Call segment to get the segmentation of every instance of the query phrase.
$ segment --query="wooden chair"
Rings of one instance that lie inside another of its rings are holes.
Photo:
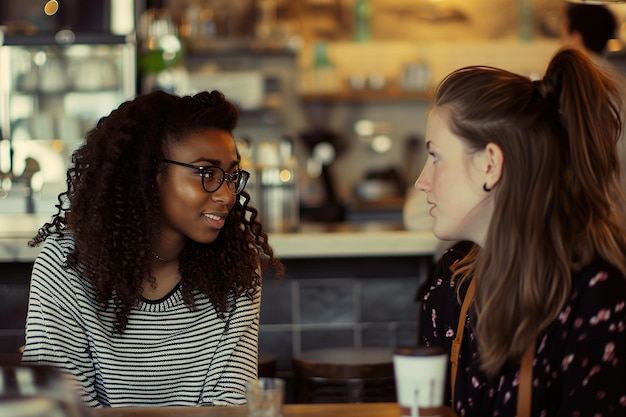
[[[292,358],[292,364],[295,380],[295,403],[348,403],[371,402],[396,402],[396,393],[393,364],[392,349],[372,348],[333,348],[307,351]]]
[[[20,365],[23,352],[25,347],[23,345],[18,348],[18,353],[6,353],[0,354],[0,365],[7,366],[15,366]]]
[[[276,377],[277,371],[277,360],[276,356],[267,352],[260,351],[258,355],[258,377]]]

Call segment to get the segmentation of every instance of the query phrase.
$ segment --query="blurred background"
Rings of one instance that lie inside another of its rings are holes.
[[[182,94],[218,88],[239,105],[243,115],[235,136],[255,177],[249,189],[272,230],[292,230],[302,221],[326,221],[399,220],[406,190],[412,186],[425,159],[423,137],[431,90],[444,75],[460,66],[478,63],[499,66],[537,78],[558,46],[563,0],[281,0],[143,0],[47,1],[1,2],[2,40],[0,44],[0,213],[51,213],[73,150],[96,120],[133,95],[158,88]],[[611,46],[615,54],[621,53],[622,29]],[[614,5],[615,12],[623,22],[624,6]]]
[[[286,263],[288,278],[279,285],[264,285],[259,346],[281,376],[292,382],[291,358],[307,350],[331,347],[394,347],[415,344],[420,307],[416,301],[416,291],[427,279],[441,244],[430,232],[430,217],[416,219],[415,232],[402,225],[403,206],[425,160],[424,131],[433,88],[449,71],[471,64],[494,65],[538,79],[559,46],[564,0],[267,0],[1,0],[0,5],[0,345],[0,353],[19,359],[18,348],[23,345],[30,273],[38,248],[28,248],[26,243],[55,210],[58,193],[64,190],[71,154],[98,119],[137,94],[160,89],[184,95],[217,88],[238,105],[242,117],[234,133],[242,158],[242,167],[253,173],[248,189],[278,256]],[[626,5],[610,5],[620,24],[609,46],[608,57],[615,63],[624,62]]]

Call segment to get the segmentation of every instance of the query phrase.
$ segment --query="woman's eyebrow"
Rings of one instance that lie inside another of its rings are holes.
[[[194,161],[191,162],[195,164],[197,163],[204,162],[208,163],[212,165],[219,165],[221,161],[220,160],[207,158],[202,157],[194,160]]]
[[[191,162],[195,164],[203,162],[207,163],[211,165],[218,166],[222,163],[222,161],[217,159],[203,158],[199,158]],[[228,168],[232,168],[235,167],[240,164],[240,160],[238,159],[233,161],[229,164]]]

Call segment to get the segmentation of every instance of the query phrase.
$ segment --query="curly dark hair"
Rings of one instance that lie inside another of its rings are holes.
[[[232,134],[239,117],[238,109],[218,91],[207,92],[181,97],[161,91],[154,91],[125,102],[107,116],[100,119],[94,128],[87,132],[85,143],[72,154],[72,166],[66,173],[67,190],[59,195],[56,213],[28,244],[32,247],[39,245],[53,233],[61,234],[66,228],[73,234],[75,248],[68,258],[67,266],[81,272],[95,287],[97,301],[105,308],[112,302],[116,311],[115,331],[121,333],[125,330],[131,308],[141,299],[142,284],[146,278],[155,282],[150,274],[151,242],[158,238],[160,213],[157,173],[167,171],[167,165],[162,162],[170,145],[194,133],[209,128],[221,129]],[[257,270],[259,265],[273,272],[276,280],[284,275],[283,265],[274,255],[266,234],[257,220],[257,209],[248,205],[251,197],[244,190],[239,196],[216,240],[208,245],[189,240],[179,257],[183,296],[187,305],[193,309],[197,292],[209,298],[221,314],[230,309],[229,297],[247,294],[252,297],[262,282]]]

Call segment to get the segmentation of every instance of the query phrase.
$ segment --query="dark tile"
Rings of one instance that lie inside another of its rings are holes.
[[[20,284],[29,287],[30,279],[33,266],[33,262],[7,262],[2,264],[2,271],[0,275],[0,282],[3,284]],[[24,242],[24,246],[26,246],[26,239]],[[4,245],[6,250],[10,249]]]
[[[0,328],[7,329],[24,329],[28,305],[29,289],[29,285],[9,284],[0,284]]]
[[[365,347],[393,347],[389,344],[393,340],[390,324],[386,323],[377,323],[375,324],[366,324],[362,326],[361,335],[362,345]]]
[[[348,278],[368,278],[413,276],[417,279],[424,266],[432,265],[432,256],[386,256],[384,257],[347,257],[319,259],[315,258],[309,258],[285,259],[286,271],[288,277],[292,279]]]
[[[353,279],[326,279],[320,280],[300,281],[299,301],[300,309],[300,323],[355,323]]]
[[[414,320],[416,316],[417,304],[415,300],[415,295],[417,290],[418,284],[417,280],[412,278],[389,278],[387,279],[367,279],[361,280],[361,320],[364,322],[382,322]]]
[[[260,316],[260,324],[277,324],[290,323],[293,321],[292,314],[292,283],[284,280],[277,283],[269,280],[264,282],[262,290],[262,294]]]
[[[278,371],[291,369],[291,359],[293,352],[293,339],[291,330],[279,330],[267,329],[267,326],[261,326],[259,333],[259,350],[267,353],[276,356],[277,360],[277,369]]]
[[[354,328],[347,328],[345,329],[335,329],[313,330],[303,330],[301,333],[301,350],[303,351],[335,347],[350,347],[354,346]]]
[[[408,322],[398,323],[396,330],[396,346],[413,346],[417,345],[418,340],[417,333],[417,323]]]
[[[24,345],[25,341],[25,336],[23,332],[17,332],[13,333],[4,331],[3,334],[0,334],[0,355],[17,355],[20,347]]]

